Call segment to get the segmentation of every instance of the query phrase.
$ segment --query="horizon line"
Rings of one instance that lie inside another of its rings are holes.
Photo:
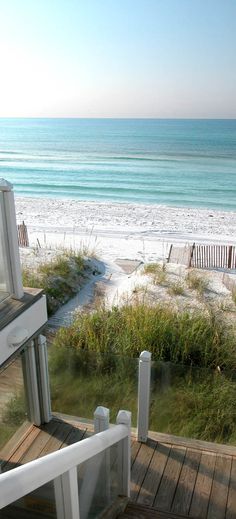
[[[234,117],[145,117],[112,117],[108,117],[76,116],[0,116],[0,120],[9,119],[63,119],[67,120],[70,119],[79,120],[77,119],[84,120],[90,119],[93,120],[150,120],[236,120],[236,116]]]

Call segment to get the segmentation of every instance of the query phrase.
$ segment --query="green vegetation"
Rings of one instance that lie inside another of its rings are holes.
[[[86,263],[83,255],[70,252],[65,252],[52,261],[39,265],[35,271],[28,269],[23,269],[23,285],[27,287],[32,287],[44,289],[47,299],[48,314],[51,315],[63,304],[76,294],[83,283],[89,269]]]
[[[81,351],[94,351],[100,353],[123,355],[136,358],[143,349],[151,351],[155,360],[161,360],[166,362],[181,363],[194,366],[213,368],[217,367],[234,369],[236,365],[235,336],[228,326],[226,327],[212,311],[201,313],[200,311],[190,312],[186,311],[182,312],[176,311],[166,305],[149,306],[145,304],[129,305],[109,310],[102,308],[91,314],[83,314],[74,322],[70,328],[60,329],[55,339],[54,346],[60,356],[61,352],[72,350],[75,356],[81,355]]]
[[[184,295],[185,292],[184,287],[182,282],[178,281],[177,282],[170,284],[169,288],[168,289],[168,293],[171,295]]]
[[[146,349],[152,352],[153,363],[151,410],[151,429],[213,441],[230,442],[236,441],[236,417],[235,410],[236,384],[231,374],[236,366],[235,335],[232,329],[224,324],[213,312],[177,312],[164,305],[152,306],[139,304],[110,310],[102,308],[90,315],[84,314],[79,317],[70,328],[59,330],[53,345],[49,348],[49,357],[52,386],[53,410],[91,418],[96,405],[105,405],[111,409],[111,417],[113,421],[119,408],[129,408],[133,414],[133,426],[136,421],[137,395],[137,358],[142,350]]]
[[[233,301],[235,304],[236,306],[236,290],[235,288],[232,292],[232,297]]]
[[[20,394],[11,398],[9,402],[6,405],[3,414],[2,419],[3,423],[9,425],[14,426],[18,426],[23,422],[26,417],[26,411],[24,394]]]
[[[147,274],[152,276],[153,282],[156,285],[160,284],[161,285],[166,283],[167,277],[166,268],[165,264],[162,265],[154,263],[155,264],[149,264],[145,265],[144,270],[144,274]]]
[[[10,399],[5,406],[2,412],[0,432],[0,448],[10,439],[17,430],[22,423],[27,419],[26,407],[24,393],[19,393]]]
[[[186,277],[186,282],[189,288],[195,290],[199,293],[200,296],[202,296],[207,289],[208,287],[208,280],[204,277],[198,273],[192,271],[188,273]]]
[[[236,381],[231,379],[228,374],[204,370],[190,371],[182,368],[182,373],[178,370],[174,373],[176,366],[171,365],[171,384],[163,390],[160,386],[160,378],[156,380],[151,402],[151,407],[150,428],[156,430],[188,437],[197,438],[208,441],[227,442],[236,443],[236,415],[234,405],[236,394]]]

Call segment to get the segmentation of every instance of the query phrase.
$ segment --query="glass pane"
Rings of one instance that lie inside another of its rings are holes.
[[[235,407],[236,391],[236,374],[215,370],[201,369],[161,362],[152,362],[152,384],[150,408],[150,430],[214,442],[236,444],[236,411]]]
[[[80,511],[81,519],[90,519],[95,518],[111,504],[118,497],[119,493],[118,466],[118,450],[120,445],[118,443],[107,449],[102,453],[95,456],[86,462],[80,465],[78,469],[78,477],[79,499]]]
[[[27,419],[27,409],[24,391],[24,386],[21,355],[19,355],[5,367],[1,368],[0,373],[0,448],[2,448],[8,441]],[[6,452],[4,456],[7,456]]]
[[[9,296],[10,292],[9,273],[7,260],[6,241],[6,237],[5,235],[6,231],[4,225],[4,215],[3,198],[3,194],[4,193],[0,192],[0,302]]]
[[[57,518],[54,491],[54,485],[52,481],[51,481],[34,491],[4,508],[0,512],[0,518],[13,517],[26,517],[31,519],[46,518]]]
[[[51,387],[52,409],[55,412],[60,412],[89,419],[93,419],[93,414],[97,406],[101,405],[110,408],[110,421],[114,423],[119,409],[126,409],[132,411],[132,425],[136,427],[137,407],[138,373],[138,360],[116,355],[104,354],[75,349],[61,351],[52,345],[49,349],[49,363]]]

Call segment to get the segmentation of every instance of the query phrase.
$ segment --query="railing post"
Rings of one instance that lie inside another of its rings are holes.
[[[118,448],[118,466],[119,488],[119,494],[123,496],[130,497],[130,477],[131,455],[130,443],[131,427],[131,412],[123,410],[119,410],[116,421],[117,425],[123,424],[127,426],[127,437],[119,443]]]
[[[57,515],[57,519],[80,519],[79,500],[78,491],[77,470],[76,466],[54,480],[54,486],[56,506]]]
[[[80,494],[80,503],[81,513],[83,517],[87,517],[96,493],[100,500],[103,499],[105,503],[109,503],[110,493],[110,450],[106,450],[106,451],[96,455],[96,461],[92,458],[86,462],[86,466],[81,485]],[[94,412],[94,432],[95,434],[109,429],[109,409],[99,405]]]
[[[138,410],[137,429],[137,433],[138,441],[145,443],[147,441],[149,424],[149,414],[150,392],[151,364],[151,353],[147,351],[143,351],[140,355],[139,360],[139,371],[138,394]]]
[[[0,190],[3,194],[4,215],[5,223],[6,236],[5,237],[7,249],[8,261],[11,273],[10,277],[11,289],[16,299],[21,299],[24,294],[22,282],[22,276],[21,271],[17,229],[15,207],[14,196],[13,191],[13,187],[10,183],[3,179],[0,179]]]
[[[101,406],[98,406],[95,411],[94,414],[94,433],[96,434],[98,433],[106,430],[109,429],[109,409],[105,407]]]
[[[41,425],[41,419],[40,406],[37,376],[34,341],[32,340],[28,345],[24,352],[22,356],[22,362],[24,381],[27,396],[28,404],[29,419],[37,426]]]
[[[49,381],[48,364],[47,345],[47,341],[45,336],[40,334],[35,340],[36,344],[36,349],[38,364],[38,379],[39,389],[41,404],[41,421],[44,423],[48,423],[51,419],[51,403]]]
[[[100,461],[100,471],[101,477],[98,483],[98,493],[103,497],[104,501],[108,503],[110,500],[110,469],[111,465],[110,460],[110,449],[107,449],[104,454],[101,454],[98,461]],[[109,429],[110,425],[109,421],[110,417],[110,412],[108,408],[102,406],[98,406],[94,413],[94,433],[96,434],[103,431]]]

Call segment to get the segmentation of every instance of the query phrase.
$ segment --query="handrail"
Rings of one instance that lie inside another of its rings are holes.
[[[129,436],[129,431],[126,425],[120,424],[98,434],[66,447],[61,450],[54,452],[15,468],[5,473],[0,474],[0,509],[8,505],[27,494],[35,490],[45,484],[84,462],[120,441]]]

